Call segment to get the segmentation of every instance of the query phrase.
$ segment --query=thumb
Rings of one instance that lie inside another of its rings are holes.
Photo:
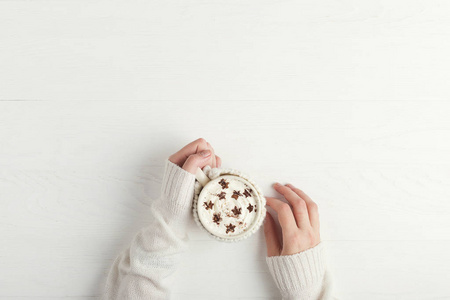
[[[211,154],[211,150],[204,150],[194,154],[190,155],[186,160],[182,168],[187,171],[193,174],[195,174],[197,170],[197,167],[202,168],[208,164]]]
[[[264,231],[267,248],[267,255],[268,257],[281,255],[280,254],[281,252],[281,248],[280,241],[277,234],[275,221],[268,211],[266,214],[266,218],[264,224]]]

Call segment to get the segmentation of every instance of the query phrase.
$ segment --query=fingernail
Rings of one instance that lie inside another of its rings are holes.
[[[211,152],[210,150],[204,150],[199,153],[199,154],[204,157],[206,157],[210,156]]]
[[[274,182],[274,186],[277,187],[280,185],[277,181],[275,184]]]

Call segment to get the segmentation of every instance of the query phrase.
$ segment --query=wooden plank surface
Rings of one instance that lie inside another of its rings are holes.
[[[128,244],[134,233],[148,222],[149,203],[159,196],[164,158],[195,138],[204,137],[213,145],[227,167],[237,168],[251,175],[269,197],[276,195],[269,185],[274,181],[290,182],[303,188],[319,205],[324,239],[338,299],[450,299],[448,280],[450,243],[450,106],[449,100],[450,3],[445,1],[199,1],[0,1],[0,260],[0,299],[97,299],[113,259]],[[241,243],[230,245],[211,240],[192,223],[190,227],[190,249],[184,259],[174,291],[174,299],[279,299],[279,295],[265,265],[265,247],[262,232]]]
[[[450,70],[450,26],[448,18],[450,3],[445,0],[378,0],[356,1],[352,0],[298,1],[271,0],[229,1],[180,0],[158,1],[95,1],[55,0],[23,1],[1,0],[0,5],[0,56],[2,60],[0,76],[2,99],[78,100],[82,99],[121,100],[130,99],[181,100],[233,100],[237,99],[260,100],[333,100],[417,100],[448,99]]]

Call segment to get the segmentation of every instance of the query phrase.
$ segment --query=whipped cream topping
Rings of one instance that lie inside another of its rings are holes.
[[[215,179],[207,183],[200,193],[197,206],[199,220],[206,229],[213,234],[222,237],[231,237],[239,235],[243,233],[253,225],[260,214],[256,212],[260,209],[261,202],[258,194],[254,187],[246,180],[240,177],[231,175],[226,175]]]

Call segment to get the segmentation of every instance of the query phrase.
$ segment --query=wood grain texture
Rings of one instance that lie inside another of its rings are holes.
[[[148,223],[149,204],[159,196],[164,159],[192,140],[203,136],[215,147],[225,166],[239,169],[251,175],[269,197],[277,194],[269,187],[275,180],[300,186],[319,204],[323,239],[327,245],[328,261],[335,281],[335,294],[341,299],[450,299],[448,280],[450,241],[450,104],[449,100],[450,5],[449,1],[274,1],[90,1],[5,1],[0,1],[0,242],[0,299],[97,299],[113,259],[130,241],[139,228]],[[280,299],[265,264],[265,247],[262,232],[243,242],[229,245],[211,239],[190,223],[190,248],[180,269],[178,283],[174,288],[174,299]]]
[[[331,100],[447,100],[450,94],[448,79],[450,75],[450,24],[447,17],[450,10],[450,2],[443,0],[379,0],[357,1],[353,0],[297,1],[272,0],[228,1],[181,0],[157,1],[77,1],[73,0],[17,1],[2,0],[0,4],[0,56],[2,60],[0,71],[0,99],[75,100],[83,99],[110,100],[136,99],[134,100],[184,100],[269,100],[288,99]]]

